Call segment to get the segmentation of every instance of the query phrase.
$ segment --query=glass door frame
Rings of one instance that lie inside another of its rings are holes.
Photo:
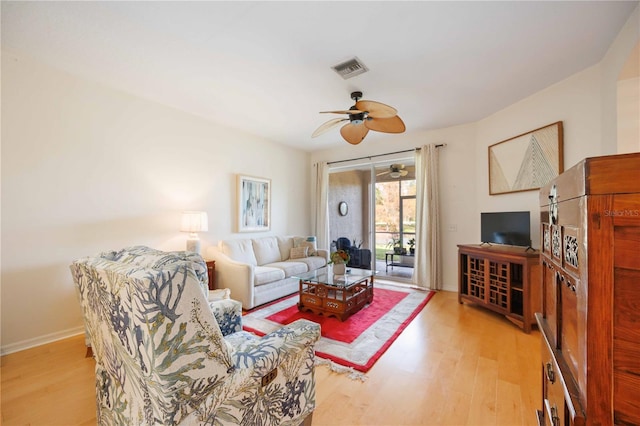
[[[363,239],[367,241],[367,245],[361,247],[371,250],[372,269],[380,269],[376,267],[377,255],[377,244],[386,247],[388,241],[377,241],[377,236],[375,224],[376,216],[375,208],[376,194],[375,187],[378,180],[376,174],[386,169],[392,164],[399,163],[411,166],[415,166],[415,157],[413,153],[404,153],[404,155],[398,156],[388,157],[382,160],[374,161],[370,158],[366,159],[355,160],[349,163],[342,163],[337,166],[330,166],[329,173],[335,173],[360,170],[369,170],[370,175],[368,187],[362,189],[367,191],[367,195],[369,208],[365,219],[368,223],[366,227],[368,231],[363,234]],[[402,223],[403,205],[404,199],[416,199],[416,195],[410,195],[402,196],[399,191],[400,198],[399,203],[399,218]],[[331,186],[327,189],[331,192]],[[331,227],[331,220],[328,225]],[[415,236],[415,231],[411,234]],[[403,229],[401,226],[399,232]],[[384,272],[384,269],[378,272]],[[385,249],[385,252],[390,250]]]

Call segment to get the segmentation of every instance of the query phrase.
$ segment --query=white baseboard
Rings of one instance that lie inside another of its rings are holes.
[[[53,342],[81,334],[85,332],[84,326],[80,326],[54,333],[6,345],[0,346],[0,355],[4,356],[5,355]]]

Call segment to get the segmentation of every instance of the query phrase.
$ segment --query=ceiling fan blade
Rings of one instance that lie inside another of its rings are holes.
[[[375,175],[377,176],[381,176],[387,174],[388,174],[392,171],[388,170],[377,174]]]
[[[335,110],[333,111],[322,111],[319,113],[324,114],[328,113],[339,114],[346,114],[350,115],[363,113],[365,111],[355,110]]]
[[[401,133],[405,131],[405,126],[403,122],[400,117],[396,115],[396,116],[388,118],[376,118],[368,117],[364,122],[366,127],[371,130],[387,133]]]
[[[348,123],[341,128],[340,132],[344,139],[349,143],[355,145],[359,144],[364,138],[368,134],[369,129],[362,124],[358,124]]]
[[[404,170],[402,170],[399,172],[401,176],[406,176],[408,173],[408,171]]]
[[[356,102],[355,106],[359,110],[368,112],[368,116],[374,118],[388,118],[393,117],[397,115],[397,110],[394,108],[385,104],[379,102],[366,100],[361,100]]]
[[[315,130],[311,137],[313,138],[318,136],[326,132],[335,127],[339,124],[344,121],[348,121],[350,119],[346,118],[334,118],[324,123]]]

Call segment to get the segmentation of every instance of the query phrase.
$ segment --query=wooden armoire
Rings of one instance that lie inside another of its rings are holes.
[[[536,315],[542,338],[542,406],[538,414],[539,423],[549,425],[640,425],[640,153],[586,158],[540,190],[541,238],[542,312]]]

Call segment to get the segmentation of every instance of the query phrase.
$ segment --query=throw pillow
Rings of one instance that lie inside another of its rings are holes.
[[[307,257],[308,246],[301,246],[299,247],[295,247],[290,250],[290,259],[294,259],[305,258]]]
[[[307,256],[314,256],[317,254],[317,250],[316,237],[314,236],[310,236],[306,237],[294,237],[294,247],[308,247]]]

